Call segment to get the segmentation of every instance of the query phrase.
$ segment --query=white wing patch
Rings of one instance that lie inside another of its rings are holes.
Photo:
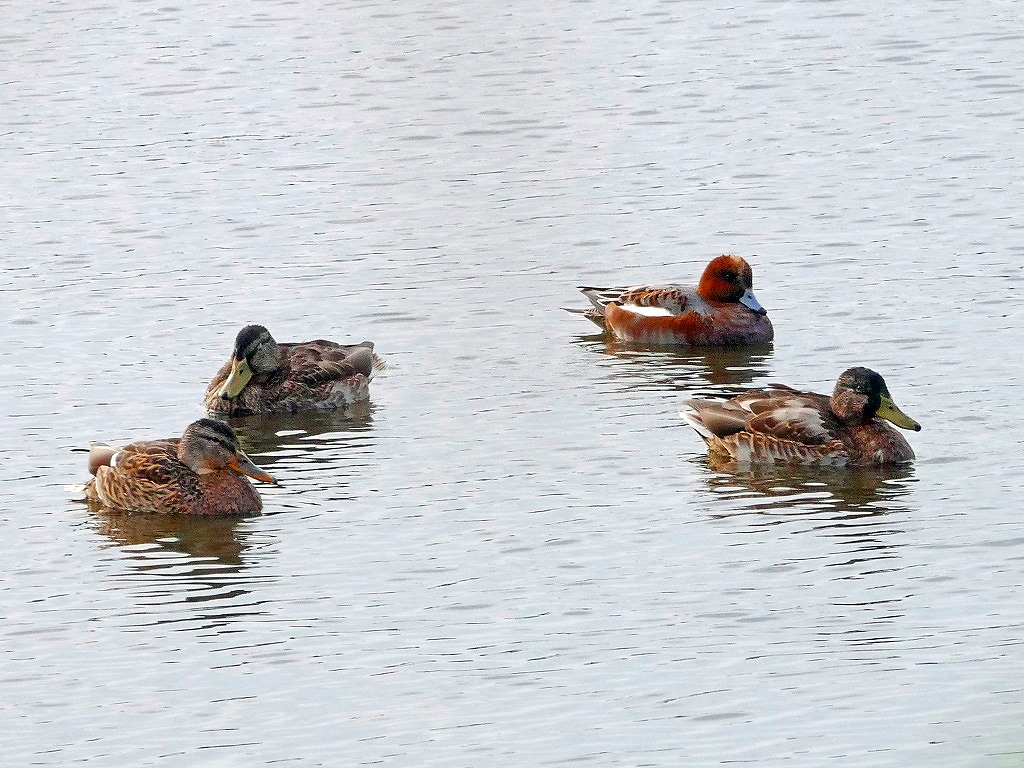
[[[632,304],[622,304],[621,309],[637,314],[650,317],[668,317],[674,315],[671,311],[665,307],[651,306],[643,306]]]

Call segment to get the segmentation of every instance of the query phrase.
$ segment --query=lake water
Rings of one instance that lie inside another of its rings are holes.
[[[1024,29],[1019,2],[645,2],[588,2],[78,3],[9,3],[2,12],[2,390],[0,535],[0,762],[5,766],[856,766],[1019,766],[1024,760],[1024,549],[1020,329],[1024,322]],[[262,489],[266,515],[246,520],[180,520],[96,514],[76,500],[88,443],[174,436],[201,414],[201,395],[244,323],[263,322],[280,341],[372,339],[390,367],[373,382],[371,406],[349,415],[239,423],[249,453],[283,482]],[[882,372],[902,409],[922,423],[914,466],[891,471],[720,473],[709,468],[700,439],[676,415],[683,399],[777,381],[827,392],[842,369],[858,363]],[[747,256],[777,332],[774,349],[762,354],[690,354],[609,344],[561,307],[582,305],[576,285],[695,280],[707,260],[726,251]]]

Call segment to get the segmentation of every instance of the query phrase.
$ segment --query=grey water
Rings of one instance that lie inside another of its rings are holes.
[[[6,4],[2,10],[0,368],[0,764],[7,766],[901,766],[1019,766],[1024,760],[1024,536],[1020,415],[1024,269],[1024,28],[1017,2],[567,2],[94,2]],[[170,519],[95,512],[78,501],[88,443],[174,436],[201,414],[201,395],[244,323],[264,323],[280,341],[372,339],[390,367],[373,381],[371,404],[352,413],[236,423],[244,446],[282,485],[262,488],[266,514],[243,520]],[[875,368],[923,431],[909,436],[919,460],[898,470],[846,472],[716,472],[677,413],[683,400],[777,381],[825,392],[853,364]],[[560,307],[582,305],[576,285],[695,281],[707,260],[726,251],[746,256],[776,329],[774,348],[756,353],[692,353],[617,345]]]

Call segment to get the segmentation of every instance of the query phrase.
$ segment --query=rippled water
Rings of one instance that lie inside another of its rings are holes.
[[[1024,758],[1022,435],[1016,409],[1021,383],[1024,41],[1018,3],[751,2],[718,8],[702,3],[343,3],[23,4],[4,9],[2,300],[1,554],[0,761],[5,765],[555,765],[1018,766]],[[74,500],[88,442],[172,436],[199,415],[203,389],[245,322],[264,322],[280,340],[373,338],[390,367],[374,381],[372,405],[350,414],[238,423],[243,445],[283,483],[263,490],[267,514],[249,520],[170,520],[97,513]],[[911,437],[919,461],[896,471],[726,474],[709,468],[699,438],[675,416],[683,399],[777,381],[824,390],[852,363],[882,371],[897,402],[925,428]],[[693,279],[720,252],[747,255],[777,331],[774,349],[756,354],[691,354],[608,343],[561,307],[581,304],[575,285]]]

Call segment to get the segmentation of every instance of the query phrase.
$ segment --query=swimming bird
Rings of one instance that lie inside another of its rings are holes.
[[[301,343],[278,344],[263,325],[248,325],[237,334],[231,358],[215,375],[205,394],[204,404],[209,412],[231,416],[338,409],[369,398],[369,383],[375,372],[385,366],[373,352],[374,343],[367,341],[348,346],[320,339]]]
[[[689,400],[680,415],[705,439],[711,457],[743,465],[782,463],[833,465],[839,466],[899,464],[914,460],[914,452],[904,437],[885,422],[907,430],[920,431],[921,425],[903,413],[894,403],[882,375],[864,367],[852,367],[839,377],[831,396],[800,391],[784,385],[771,385],[765,389],[752,390],[726,401]]]
[[[773,339],[774,331],[766,311],[754,296],[751,267],[744,258],[733,255],[723,255],[712,260],[705,269],[696,288],[674,285],[615,288],[582,287],[580,291],[592,302],[592,308],[568,310],[583,315],[621,340],[651,344],[703,346],[753,346],[765,344]]]
[[[276,483],[275,479],[255,465],[240,448],[235,433],[228,424],[204,417],[188,425],[181,438],[136,442],[120,448],[104,445],[92,445],[89,456],[89,471],[95,476],[86,484],[86,498],[111,508],[136,512],[191,515],[242,515],[259,513],[262,508],[261,497],[243,474],[262,482]]]

